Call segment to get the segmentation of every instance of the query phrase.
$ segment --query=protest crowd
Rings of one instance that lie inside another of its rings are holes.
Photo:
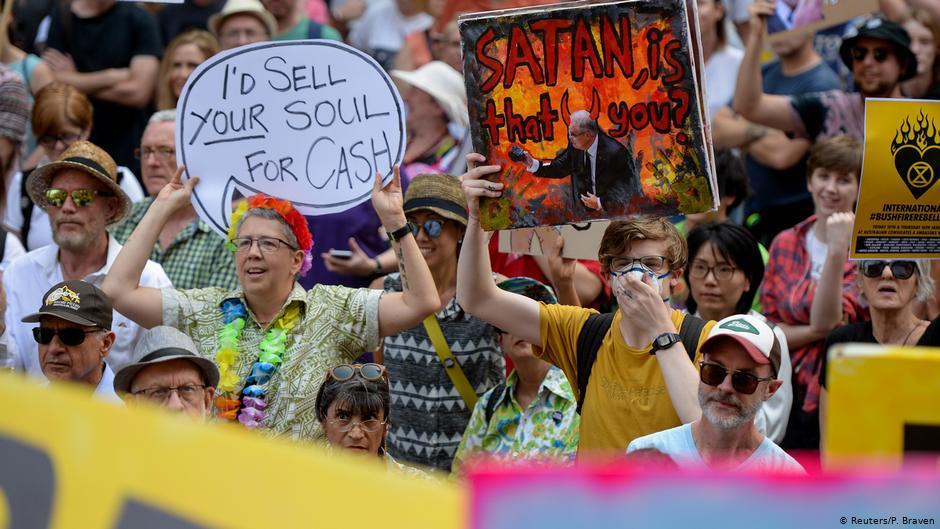
[[[940,3],[928,0],[879,0],[878,11],[845,21],[837,38],[796,30],[768,38],[768,28],[793,26],[796,2],[765,0],[696,0],[707,119],[717,178],[717,210],[683,216],[612,219],[593,259],[565,258],[562,236],[538,255],[500,251],[496,235],[481,228],[482,200],[501,197],[508,187],[492,178],[501,168],[473,150],[458,15],[481,8],[477,3],[437,0],[199,0],[149,4],[111,0],[4,0],[13,4],[0,54],[0,210],[4,222],[0,240],[1,367],[50,386],[69,384],[121,407],[156,405],[207,423],[230,422],[263,435],[362,453],[412,477],[464,476],[475,463],[576,465],[580,460],[655,457],[679,468],[804,473],[802,462],[819,457],[827,416],[827,352],[838,343],[856,342],[904,346],[940,346],[940,262],[914,258],[849,260],[863,157],[866,98],[940,99]],[[235,202],[224,237],[193,207],[193,193],[215,174],[184,175],[178,155],[177,105],[194,70],[217,54],[253,43],[305,39],[345,42],[370,56],[392,79],[406,108],[404,156],[389,181],[375,176],[369,200],[337,213],[305,217],[288,198],[254,193]],[[598,142],[610,141],[587,111],[571,113],[571,149],[598,159]],[[588,215],[617,199],[597,192],[575,204]],[[540,177],[563,160],[541,161],[525,152],[523,168]],[[492,1],[491,9],[540,3]]]

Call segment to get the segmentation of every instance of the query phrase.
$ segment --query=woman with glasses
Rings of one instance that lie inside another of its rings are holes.
[[[422,477],[428,477],[423,472],[397,463],[385,450],[386,437],[390,427],[389,417],[390,403],[388,376],[384,366],[373,363],[360,364],[342,364],[331,368],[317,394],[315,405],[317,419],[321,424],[329,446],[383,459],[390,470],[399,471]]]
[[[822,354],[822,367],[820,379],[823,390],[821,396],[820,429],[825,425],[826,369],[828,353],[833,345],[841,343],[867,343],[888,345],[940,347],[940,317],[930,321],[919,318],[915,312],[915,304],[928,302],[935,294],[935,283],[930,273],[930,260],[865,260],[858,263],[858,281],[863,298],[868,302],[871,320],[843,326],[832,332],[826,340]]]
[[[748,230],[736,224],[725,222],[699,226],[688,235],[689,259],[684,276],[690,294],[687,300],[687,311],[706,320],[719,321],[732,315],[745,314],[765,319],[761,314],[752,309],[753,303],[764,275],[764,263],[758,242]],[[779,442],[784,436],[792,403],[791,366],[786,337],[779,327],[771,325],[781,348],[780,370],[777,377],[784,382],[770,399],[764,402],[755,419],[755,424],[760,431],[775,442]]]
[[[17,234],[28,251],[54,243],[48,216],[30,200],[25,188],[25,183],[30,173],[38,167],[59,159],[63,152],[75,142],[89,138],[93,124],[93,108],[87,97],[71,85],[56,81],[45,86],[36,96],[32,112],[32,127],[42,154],[41,158],[36,165],[24,165],[23,170],[13,175],[8,192],[3,222],[7,229]],[[144,197],[144,192],[136,176],[128,168],[118,166],[118,183],[133,203]]]
[[[307,291],[296,280],[310,268],[313,240],[303,216],[287,201],[260,194],[245,199],[233,213],[227,237],[234,256],[239,287],[234,289],[215,287],[187,290],[138,288],[140,272],[167,220],[182,208],[188,207],[198,176],[181,184],[182,167],[160,192],[110,268],[102,287],[112,299],[116,309],[148,328],[159,324],[176,327],[195,340],[200,356],[213,359],[221,372],[214,405],[217,417],[274,435],[307,440],[323,435],[313,407],[316,389],[331,365],[353,361],[363,352],[377,349],[381,336],[393,335],[418,323],[437,307],[434,283],[404,217],[398,168],[391,183],[384,188],[377,174],[371,201],[398,255],[404,287],[401,293],[318,285]]]
[[[456,300],[457,256],[467,221],[467,206],[458,180],[453,176],[442,174],[421,174],[412,179],[405,197],[404,210],[422,255],[432,274],[437,290],[437,312],[421,323],[385,339],[383,361],[389,371],[392,399],[391,417],[395,425],[389,435],[389,453],[400,461],[448,472],[478,395],[504,381],[505,363],[496,328],[465,312]],[[387,293],[402,290],[402,281],[397,273],[375,280],[372,288],[384,288]],[[444,362],[451,362],[456,368],[446,369]]]

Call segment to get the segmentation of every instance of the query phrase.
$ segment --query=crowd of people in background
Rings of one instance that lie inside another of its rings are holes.
[[[456,7],[443,0],[196,0],[160,5],[107,0],[3,0],[13,3],[8,41],[0,44],[0,160],[1,366],[48,384],[82,384],[98,398],[131,406],[153,404],[209,422],[234,422],[266,434],[377,457],[393,472],[464,475],[475,461],[575,463],[579,459],[657,453],[683,468],[803,472],[796,459],[819,451],[825,437],[828,351],[837,343],[856,342],[917,346],[940,346],[940,262],[907,259],[850,261],[848,257],[861,173],[865,98],[940,98],[940,3],[926,0],[879,0],[880,12],[846,22],[835,56],[809,32],[783,33],[766,42],[768,25],[791,24],[774,0],[696,0],[709,116],[717,169],[718,210],[674,218],[642,217],[609,223],[595,259],[564,259],[562,238],[541,257],[502,252],[480,227],[480,198],[501,196],[503,186],[487,178],[501,169],[472,151]],[[342,40],[368,54],[391,75],[407,107],[407,146],[390,185],[376,178],[370,201],[340,213],[305,218],[287,201],[259,194],[240,201],[225,237],[200,220],[190,198],[201,174],[182,182],[176,154],[176,105],[193,70],[221,51],[259,42],[300,39]]]

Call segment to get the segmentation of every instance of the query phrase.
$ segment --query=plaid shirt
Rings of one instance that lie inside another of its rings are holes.
[[[155,243],[149,259],[162,265],[174,288],[183,289],[203,288],[213,286],[228,290],[236,289],[238,284],[233,254],[226,246],[226,241],[201,220],[197,219],[178,234],[169,248],[165,252],[161,248],[159,242]],[[121,244],[125,243],[144,216],[154,199],[149,196],[134,204],[128,218],[122,223],[110,229],[113,235]]]
[[[816,219],[814,215],[790,229],[779,234],[771,243],[769,259],[761,288],[761,304],[766,318],[773,322],[788,325],[809,325],[811,307],[817,284],[811,277],[811,258],[807,250],[806,241],[809,230],[813,227]],[[790,353],[793,367],[794,411],[801,409],[805,413],[817,412],[819,393],[819,377],[823,339],[798,348],[791,348]],[[856,279],[857,271],[855,261],[846,261],[843,272],[843,293],[842,300],[843,320],[852,323],[867,319],[867,309],[861,305]]]

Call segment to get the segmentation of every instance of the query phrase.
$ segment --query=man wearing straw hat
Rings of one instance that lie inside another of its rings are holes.
[[[6,323],[18,351],[12,363],[15,369],[24,370],[38,377],[43,376],[39,363],[37,348],[29,327],[21,322],[25,309],[34,305],[36,300],[53,285],[65,280],[81,279],[99,287],[121,247],[106,229],[124,220],[130,209],[132,202],[117,183],[117,168],[113,159],[99,147],[87,141],[78,141],[68,148],[58,160],[36,169],[27,179],[27,191],[31,199],[48,214],[55,243],[32,251],[14,261],[2,277],[9,307],[6,314]],[[109,354],[109,365],[116,369],[126,364],[142,329],[126,317],[114,310],[112,328],[116,335],[116,341]],[[148,260],[140,284],[159,288],[171,287],[171,283],[160,265]]]
[[[277,24],[273,15],[265,9],[259,0],[228,0],[220,12],[210,17],[208,24],[210,31],[216,36],[223,50],[231,49],[237,47],[258,42],[270,41],[277,31]]]

